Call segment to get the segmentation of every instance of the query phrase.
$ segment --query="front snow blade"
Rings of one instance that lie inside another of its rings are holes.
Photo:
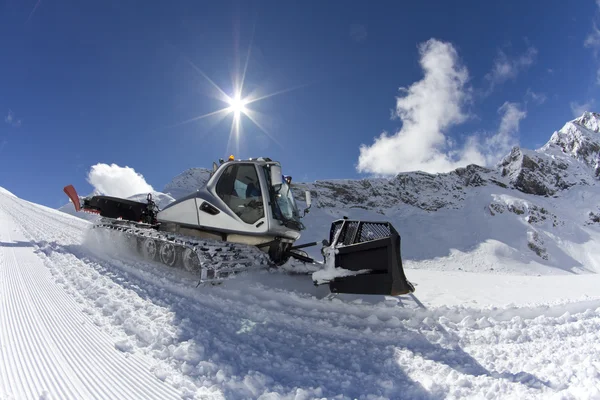
[[[374,222],[343,219],[332,223],[330,238],[331,246],[336,249],[335,256],[335,267],[357,272],[357,275],[337,277],[328,283],[332,293],[371,294],[396,296],[414,292],[414,286],[407,280],[403,269],[400,250],[401,239],[399,234],[389,222]],[[363,270],[369,270],[366,274]]]

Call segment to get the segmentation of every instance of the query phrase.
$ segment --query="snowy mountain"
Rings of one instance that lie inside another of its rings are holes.
[[[152,199],[161,210],[176,199],[168,194],[155,191],[151,191]],[[128,199],[135,201],[146,203],[147,199],[148,193],[141,193],[131,196],[129,196]]]
[[[181,173],[165,186],[163,192],[177,199],[193,192],[203,187],[209,179],[211,171],[203,168],[191,168]]]

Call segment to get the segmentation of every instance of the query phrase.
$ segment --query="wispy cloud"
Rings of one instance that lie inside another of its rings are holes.
[[[547,96],[543,93],[538,93],[533,91],[529,88],[528,88],[525,96],[526,98],[530,98],[533,102],[539,105],[543,104],[547,100]]]
[[[596,70],[595,83],[600,85],[600,68],[598,65],[598,57],[600,49],[600,31],[598,28],[598,17],[600,9],[600,0],[596,0],[596,13],[592,20],[592,30],[586,37],[583,43],[583,47],[591,49],[595,63]],[[584,111],[590,111],[595,104],[595,99],[591,99],[582,104],[575,101],[570,102],[570,107],[574,117],[578,117],[582,115]]]
[[[592,30],[586,37],[583,44],[585,48],[591,49],[593,55],[597,62],[598,57],[600,49],[600,31],[597,24],[598,16],[598,12],[595,17],[596,20],[592,20]],[[596,83],[600,85],[600,68],[597,68],[596,73]],[[600,11],[600,0],[597,0],[596,3],[598,10],[596,11]]]
[[[581,104],[577,102],[572,102],[570,103],[570,107],[574,117],[579,117],[586,111],[591,111],[595,104],[595,99],[591,99],[586,102],[582,104]]]
[[[423,79],[414,83],[409,88],[401,88],[402,96],[397,98],[394,116],[402,120],[402,128],[392,135],[385,132],[375,138],[372,145],[361,145],[357,168],[359,172],[383,175],[391,175],[401,172],[419,170],[432,173],[445,172],[470,164],[489,165],[494,163],[516,143],[515,135],[518,131],[520,121],[527,115],[517,103],[505,103],[497,110],[502,115],[498,131],[491,136],[475,135],[468,137],[462,147],[457,147],[453,139],[446,135],[449,129],[466,121],[469,114],[463,109],[471,100],[472,89],[468,86],[469,74],[467,68],[461,64],[456,50],[452,44],[431,39],[419,45],[420,63],[424,73]]]
[[[35,5],[31,12],[30,13],[26,21],[24,22],[27,24],[34,14],[37,9],[41,3],[41,0],[38,0]]]
[[[598,28],[596,21],[592,21],[592,30],[586,37],[584,41],[584,47],[592,49],[594,55],[596,58],[598,54],[598,50],[600,50],[600,31]],[[596,5],[600,10],[600,1],[598,0],[596,1]]]
[[[593,49],[592,50],[596,56],[599,48],[600,50],[600,31],[597,26],[595,22],[594,22],[592,27],[592,31],[586,38],[584,42],[584,47]]]
[[[519,131],[520,123],[528,114],[522,109],[520,104],[512,102],[506,102],[497,110],[501,117],[500,124],[497,133],[490,137],[485,139],[485,146],[479,149],[485,155],[486,165],[490,166],[496,163],[509,152],[512,147],[518,144],[518,140],[516,135]]]
[[[489,82],[490,86],[489,91],[491,92],[496,85],[503,83],[508,80],[515,79],[521,71],[525,70],[535,62],[538,52],[536,48],[530,45],[524,53],[517,57],[510,57],[503,51],[499,49],[491,71],[485,75],[485,79]]]
[[[518,135],[521,121],[526,118],[527,114],[519,103],[511,102],[506,101],[502,106],[498,108],[497,112],[501,117],[498,129],[491,136],[488,134],[473,135],[467,138],[464,153],[469,154],[474,163],[482,166],[493,167],[504,157],[508,154],[513,147],[519,144]]]
[[[21,121],[20,119],[16,119],[13,112],[9,109],[7,114],[4,120],[5,122],[6,123],[13,127],[17,128],[21,126]]]

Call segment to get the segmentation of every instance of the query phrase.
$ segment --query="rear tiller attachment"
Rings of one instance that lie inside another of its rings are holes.
[[[375,222],[344,219],[332,222],[329,244],[335,254],[335,267],[354,272],[354,275],[336,277],[328,283],[332,293],[372,294],[389,295],[395,296],[414,292],[414,286],[407,280],[403,269],[400,250],[401,240],[399,234],[389,222]]]
[[[159,210],[150,193],[147,194],[146,203],[113,197],[97,195],[91,197],[83,198],[83,205],[75,189],[71,184],[64,187],[63,191],[67,194],[77,211],[82,210],[89,213],[94,213],[106,218],[119,219],[143,223],[153,225],[157,223],[156,216]]]

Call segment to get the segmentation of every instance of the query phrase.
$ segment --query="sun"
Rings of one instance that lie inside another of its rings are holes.
[[[243,112],[244,115],[248,112],[245,106],[247,104],[247,100],[241,98],[241,93],[236,93],[233,98],[228,98],[228,100],[229,106],[228,111],[233,112],[235,118],[239,118]]]
[[[232,93],[231,97],[198,67],[189,58],[185,57],[186,61],[195,71],[206,79],[212,86],[215,90],[214,97],[223,102],[226,106],[217,110],[193,117],[170,126],[170,128],[176,127],[206,118],[213,117],[220,121],[228,115],[233,115],[227,148],[234,142],[236,147],[235,152],[239,154],[239,144],[242,128],[242,115],[244,116],[263,132],[267,137],[282,148],[283,146],[274,135],[269,132],[263,125],[262,119],[266,119],[267,116],[254,109],[249,106],[262,100],[298,89],[308,85],[304,84],[270,93],[266,94],[262,94],[260,88],[256,89],[243,97],[244,85],[252,44],[250,44],[243,69],[239,74],[239,64],[236,72],[233,77]]]

